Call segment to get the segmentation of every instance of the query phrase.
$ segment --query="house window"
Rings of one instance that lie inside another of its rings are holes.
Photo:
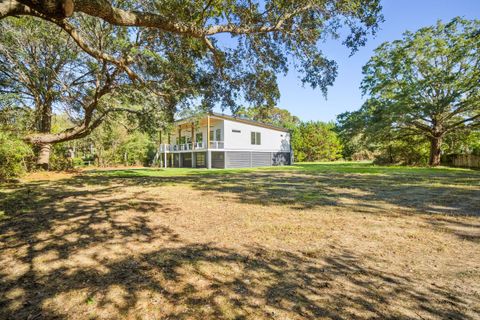
[[[196,142],[200,143],[203,142],[203,133],[199,132],[201,133],[197,133],[196,136]]]
[[[241,130],[232,129],[232,132],[235,133],[241,133]]]
[[[261,133],[259,132],[251,132],[251,144],[254,145],[260,145],[261,143]]]
[[[210,133],[210,140],[213,141],[222,141],[221,136],[221,129],[217,129],[215,130],[211,130]]]

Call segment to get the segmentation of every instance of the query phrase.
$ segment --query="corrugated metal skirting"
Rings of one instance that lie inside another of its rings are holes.
[[[227,151],[225,157],[225,167],[228,168],[240,168],[251,167],[251,152],[235,151]]]
[[[286,152],[262,152],[240,151],[227,151],[225,153],[225,157],[224,168],[243,168],[264,166],[281,165],[290,165],[290,153]]]
[[[251,152],[251,167],[267,166],[271,166],[272,164],[273,154],[269,152]]]

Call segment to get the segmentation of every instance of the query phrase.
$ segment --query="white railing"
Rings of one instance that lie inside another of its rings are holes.
[[[178,145],[179,149],[177,150],[185,151],[192,150],[192,145],[191,143],[188,143],[184,144]]]
[[[222,141],[210,141],[210,149],[224,149],[224,142]]]
[[[171,151],[189,151],[195,149],[205,149],[205,147],[206,143],[202,142],[197,142],[194,144],[190,143],[182,144],[168,145],[170,144],[162,144],[160,147],[160,152]]]
[[[195,149],[204,149],[205,147],[205,146],[204,142],[196,142],[195,145]]]
[[[166,144],[162,144],[160,147],[160,152],[170,151],[170,147],[172,146]]]

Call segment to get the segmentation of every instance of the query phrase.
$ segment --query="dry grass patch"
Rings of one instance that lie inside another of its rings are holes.
[[[178,171],[134,171],[128,175],[107,173],[90,174],[49,181],[31,181],[3,186],[0,190],[0,209],[6,216],[0,223],[0,319],[351,319],[389,318],[410,319],[476,319],[480,317],[480,189],[478,172],[418,169],[360,167],[337,165],[308,165],[303,167],[234,172]]]

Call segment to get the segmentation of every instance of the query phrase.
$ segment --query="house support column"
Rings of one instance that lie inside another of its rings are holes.
[[[178,153],[178,160],[179,164],[178,162],[178,167],[181,168],[183,167],[183,162],[182,160],[183,156],[182,158],[182,153]]]
[[[207,116],[207,144],[206,148],[209,149],[210,147],[210,116]]]
[[[194,168],[196,167],[196,156],[195,152],[192,152],[191,155],[191,167]]]
[[[212,154],[211,150],[207,150],[206,162],[208,170],[209,169],[211,169],[212,158]]]
[[[167,146],[165,143],[164,148],[164,168],[167,168],[167,154],[166,150]]]
[[[195,126],[193,122],[192,121],[191,128],[191,136],[192,150],[196,149],[195,148],[196,139],[195,134]],[[192,160],[193,158],[193,152],[192,154]]]
[[[206,157],[206,165],[207,169],[211,169],[211,159],[210,140],[210,116],[207,116],[207,143],[206,150],[207,148]]]

